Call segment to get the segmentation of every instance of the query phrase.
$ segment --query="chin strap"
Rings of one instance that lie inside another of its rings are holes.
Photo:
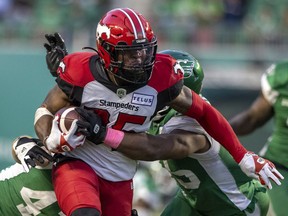
[[[83,47],[82,50],[88,49],[94,51],[99,55],[99,53],[95,48],[89,47]]]

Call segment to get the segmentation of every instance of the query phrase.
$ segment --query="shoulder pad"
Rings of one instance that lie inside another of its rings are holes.
[[[70,54],[64,57],[63,61],[60,63],[58,71],[59,70],[60,70],[59,74],[59,78],[72,85],[79,86],[83,87],[85,85],[89,82],[93,80],[94,80],[94,78],[90,70],[89,63],[92,56],[97,55],[97,54],[89,52],[75,52],[77,53]]]
[[[180,65],[175,59],[168,55],[164,54],[156,54],[155,64],[153,68],[151,79],[149,81],[148,85],[153,87],[154,88],[159,92],[171,87],[180,81],[183,80],[184,72],[184,71]]]

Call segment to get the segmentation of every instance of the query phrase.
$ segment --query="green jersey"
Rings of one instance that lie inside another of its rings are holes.
[[[266,190],[257,180],[253,180],[245,175],[229,153],[217,142],[209,136],[196,120],[185,116],[178,115],[174,110],[170,110],[163,121],[158,121],[158,123],[153,123],[152,133],[158,132],[165,133],[169,133],[173,130],[180,129],[199,134],[205,135],[209,141],[211,146],[209,150],[203,153],[194,153],[187,157],[182,159],[161,161],[162,165],[169,171],[181,189],[182,197],[181,199],[178,193],[173,202],[163,211],[162,216],[185,215],[196,213],[196,215],[213,215],[217,216],[232,215],[266,215],[269,204],[269,199],[267,195]],[[189,211],[185,208],[181,208],[179,201],[184,200],[190,206],[191,210]],[[179,213],[180,209],[185,209],[184,212]]]
[[[27,174],[24,170],[21,164],[14,164],[0,172],[0,189],[2,198],[0,200],[0,215],[3,216],[37,216],[49,216],[65,215],[61,211],[57,203],[56,197],[53,189],[51,173],[51,167],[48,169],[32,168]]]
[[[264,157],[272,161],[282,165],[288,168],[288,147],[287,143],[288,137],[288,82],[288,62],[281,63],[272,65],[262,77],[261,82],[262,92],[267,101],[270,103],[274,110],[274,124],[273,131],[272,135],[268,139],[267,143],[260,153]]]

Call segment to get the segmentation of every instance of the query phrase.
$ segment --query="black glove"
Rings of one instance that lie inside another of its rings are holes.
[[[46,34],[45,37],[47,39],[48,43],[45,43],[44,46],[45,47],[47,52],[46,55],[46,63],[49,70],[52,75],[52,76],[57,77],[57,70],[61,61],[68,53],[66,46],[63,39],[59,33],[54,33],[54,35],[50,34]]]
[[[43,149],[40,147],[43,146],[42,142],[38,139],[34,139],[30,137],[26,136],[22,136],[15,140],[13,144],[13,148],[18,158],[26,172],[28,172],[30,168],[31,167],[35,167],[37,162],[39,164],[44,164],[45,160],[46,159],[51,162],[53,161],[53,157],[49,154]]]
[[[87,110],[83,108],[78,107],[74,109],[76,110],[75,111],[79,113],[79,114],[83,119],[83,121],[78,119],[77,124],[79,128],[77,132],[81,133],[86,136],[87,139],[92,142],[96,144],[99,144],[103,142],[105,138],[106,134],[106,128],[107,127],[103,126],[101,117],[93,111],[91,110]]]
[[[131,216],[138,216],[138,213],[136,209],[132,209],[131,214]]]

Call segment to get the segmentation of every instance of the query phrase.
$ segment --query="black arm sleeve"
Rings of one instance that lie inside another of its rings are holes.
[[[56,81],[59,87],[68,97],[71,102],[76,106],[80,106],[82,98],[83,88],[78,86],[73,85],[63,80],[59,77],[57,77]]]

